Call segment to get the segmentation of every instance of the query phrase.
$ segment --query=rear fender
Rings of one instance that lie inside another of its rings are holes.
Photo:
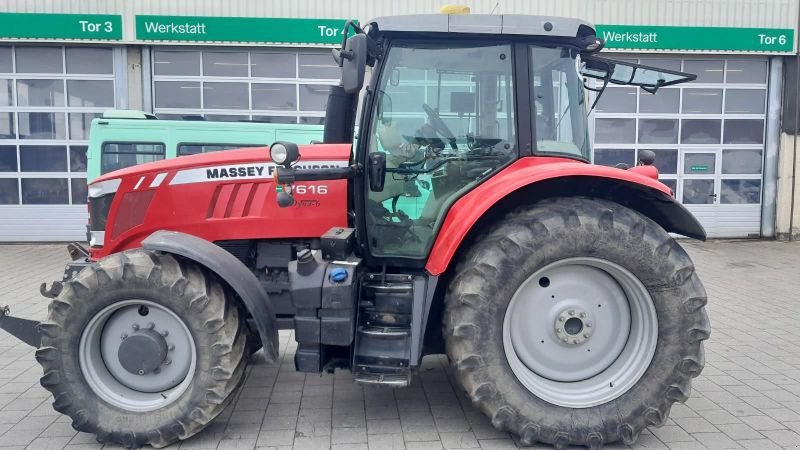
[[[598,198],[615,202],[639,212],[657,223],[666,231],[701,240],[706,240],[705,230],[693,215],[672,197],[668,187],[653,179],[631,171],[574,162],[560,162],[555,158],[524,158],[509,166],[454,203],[448,212],[431,250],[426,269],[431,275],[440,275],[445,272],[461,246],[505,214],[518,206],[556,197],[580,196]]]
[[[240,297],[245,307],[251,315],[258,331],[268,362],[276,362],[278,355],[278,329],[273,307],[268,296],[251,270],[235,257],[220,247],[206,240],[184,233],[169,231],[157,231],[142,241],[142,248],[153,251],[161,251],[181,256],[196,262],[213,272],[229,285],[234,292]]]

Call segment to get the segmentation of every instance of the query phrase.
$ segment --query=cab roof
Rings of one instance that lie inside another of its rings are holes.
[[[579,19],[551,16],[521,15],[507,14],[501,15],[443,14],[420,14],[379,17],[368,22],[372,26],[376,26],[379,32],[458,33],[506,35],[546,36],[559,37],[575,37],[579,35],[595,34],[594,25],[590,23]],[[586,26],[589,30],[581,29]]]

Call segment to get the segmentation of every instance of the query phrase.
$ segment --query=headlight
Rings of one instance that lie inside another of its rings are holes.
[[[287,159],[288,155],[288,151],[285,145],[278,143],[274,143],[270,148],[270,156],[273,162],[277,164],[283,164]]]
[[[299,159],[300,156],[298,146],[294,143],[283,141],[279,141],[272,144],[270,148],[270,157],[274,163],[281,165],[288,168],[292,164]]]

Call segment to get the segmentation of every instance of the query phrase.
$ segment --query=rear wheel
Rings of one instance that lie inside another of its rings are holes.
[[[455,366],[458,380],[478,407],[491,418],[496,427],[510,431],[526,446],[541,441],[562,448],[572,444],[594,447],[617,441],[632,443],[647,425],[663,425],[674,402],[688,399],[691,379],[699,374],[704,364],[702,341],[709,337],[709,323],[705,312],[706,296],[689,256],[664,230],[647,218],[616,203],[582,198],[561,198],[522,208],[506,217],[476,243],[459,266],[448,293],[445,320],[448,355]]]
[[[85,269],[65,285],[61,295],[50,304],[48,320],[42,324],[43,340],[36,357],[45,370],[40,383],[54,395],[54,409],[71,417],[77,430],[96,434],[98,441],[137,447],[148,444],[158,448],[196,434],[215,418],[233,398],[242,381],[246,364],[246,328],[235,305],[219,282],[194,263],[168,255],[141,250],[133,250],[111,256]]]

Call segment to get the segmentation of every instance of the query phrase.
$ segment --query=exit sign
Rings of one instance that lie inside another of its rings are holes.
[[[118,41],[122,39],[122,17],[118,15],[94,14],[49,14],[27,13],[0,13],[0,38],[23,39],[46,39]]]

